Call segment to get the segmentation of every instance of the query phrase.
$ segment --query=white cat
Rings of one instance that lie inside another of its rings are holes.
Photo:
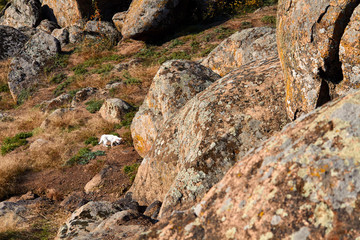
[[[108,140],[111,144],[112,147],[114,143],[119,144],[121,143],[122,139],[122,138],[112,135],[102,135],[98,144],[104,143],[103,144],[103,146],[107,147]]]

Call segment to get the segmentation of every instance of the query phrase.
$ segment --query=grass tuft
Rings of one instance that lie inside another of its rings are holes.
[[[22,132],[18,134],[17,134],[13,137],[9,137],[5,138],[1,147],[1,155],[3,155],[3,156],[19,147],[27,144],[28,142],[26,139],[33,136],[33,133],[31,132]]]

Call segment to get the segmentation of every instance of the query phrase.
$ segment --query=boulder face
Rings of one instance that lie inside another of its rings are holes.
[[[153,80],[152,84],[146,97],[143,103],[132,122],[131,130],[135,148],[139,154],[143,157],[148,153],[165,121],[166,121],[184,105],[189,100],[197,94],[205,89],[218,79],[221,77],[209,69],[195,62],[184,60],[172,60],[166,62],[161,66]]]
[[[282,82],[282,74],[278,58],[273,58],[261,61],[255,61],[242,67],[214,83],[206,89],[187,102],[173,117],[166,121],[151,150],[145,157],[139,168],[133,185],[130,190],[135,198],[141,204],[149,204],[155,200],[163,202],[160,215],[165,216],[173,210],[182,210],[195,204],[215,184],[220,181],[229,168],[234,164],[236,155],[243,156],[250,149],[256,146],[273,133],[280,130],[286,122],[286,114],[283,104],[285,94]]]
[[[0,60],[6,59],[12,57],[13,57],[18,53],[28,40],[29,38],[21,32],[14,28],[6,26],[0,26]]]
[[[126,15],[126,17],[121,32],[124,38],[132,38],[141,40],[145,40],[149,38],[155,38],[166,30],[178,23],[185,17],[188,4],[188,0],[133,0]]]
[[[277,50],[275,28],[263,27],[256,28],[246,29],[240,32],[235,33],[220,44],[201,62],[201,64],[211,69],[215,72],[222,76],[224,76],[232,70],[250,62],[255,60],[259,60],[278,56]]]
[[[128,103],[120,99],[116,98],[111,98],[113,99],[107,99],[102,106],[99,112],[104,119],[110,122],[116,123],[120,123],[123,119],[126,113],[128,113],[135,110],[135,108]]]
[[[304,113],[308,112],[332,99],[352,91],[360,87],[358,64],[358,58],[359,44],[357,40],[359,35],[359,2],[351,0],[338,1],[326,0],[319,1],[305,0],[280,0],[278,7],[277,34],[277,39],[279,50],[279,54],[284,72],[286,83],[287,95],[286,99],[288,116],[293,119]]]
[[[44,14],[49,20],[55,21],[62,27],[67,27],[75,24],[83,19],[90,17],[92,10],[92,1],[90,0],[42,0],[42,6]]]
[[[23,49],[19,53],[10,63],[10,72],[8,76],[9,86],[12,95],[15,101],[16,101],[18,97],[23,91],[27,91],[38,83],[38,78],[37,76],[41,69],[48,60],[56,56],[61,50],[59,41],[52,36],[46,33],[41,31],[33,36],[25,45]]]
[[[4,25],[9,26],[16,28],[24,26],[31,27],[35,27],[40,19],[41,8],[41,4],[39,0],[13,0],[7,8],[0,12],[0,25]]]
[[[84,33],[86,37],[97,39],[95,38],[105,38],[110,40],[114,44],[119,40],[121,36],[112,23],[103,21],[89,21],[85,24]]]
[[[169,219],[165,219],[156,225],[143,239],[298,239],[356,239],[360,233],[360,213],[359,209],[360,197],[360,158],[358,152],[360,148],[360,92],[357,91],[318,109],[290,124],[280,133],[276,134],[257,149],[249,153],[244,157],[238,157],[238,162],[225,176],[221,181],[210,190],[197,206],[185,213],[176,214]]]

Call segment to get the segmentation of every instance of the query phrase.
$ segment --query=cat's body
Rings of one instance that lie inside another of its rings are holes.
[[[113,146],[115,142],[115,144],[120,144],[122,140],[123,139],[114,135],[102,135],[98,144],[99,144],[103,143],[103,147],[104,146],[106,147],[108,142],[110,142],[112,147]]]

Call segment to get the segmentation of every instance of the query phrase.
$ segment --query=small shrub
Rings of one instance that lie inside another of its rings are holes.
[[[90,152],[92,151],[88,148],[81,148],[76,155],[69,159],[65,164],[67,166],[72,166],[76,164],[84,165],[88,163],[89,163],[89,161],[94,159],[98,156],[104,156],[105,154],[105,152],[104,151],[100,151]]]
[[[141,84],[142,82],[141,80],[136,78],[132,77],[128,71],[125,71],[123,74],[124,79],[125,77],[124,84],[128,85]]]
[[[178,39],[174,39],[176,40],[173,40],[169,46],[169,48],[175,48],[177,46],[186,44],[184,42]]]
[[[234,33],[235,31],[235,30],[227,28],[228,27],[219,27],[215,29],[214,32],[217,33],[217,39],[224,39],[228,37]]]
[[[131,147],[132,145],[133,147],[133,140],[131,135],[131,131],[126,131],[126,132],[122,134],[122,139],[123,137],[124,142],[126,145]]]
[[[200,43],[199,42],[195,40],[196,41],[192,41],[190,45],[192,49],[192,51],[197,51],[199,49],[200,45]]]
[[[31,95],[32,90],[30,89],[23,89],[20,93],[17,98],[17,105],[20,105],[24,103]]]
[[[63,73],[61,73],[54,75],[52,78],[51,76],[50,83],[58,84],[62,82],[63,80],[67,78],[67,75]]]
[[[54,91],[54,95],[57,96],[58,96],[65,92],[65,90],[74,80],[74,78],[73,77],[69,77],[65,82],[63,82],[57,86],[57,87]]]
[[[64,68],[67,67],[68,63],[68,62],[70,55],[66,54],[58,54],[52,59],[54,60],[49,61],[49,63],[44,67],[44,71],[45,73],[49,73],[56,69],[60,68]]]
[[[135,177],[137,172],[140,165],[141,164],[135,163],[131,165],[125,165],[123,169],[126,174],[130,177],[130,181],[132,182],[133,181]]]
[[[201,57],[204,57],[208,55],[212,50],[216,48],[216,45],[210,45],[207,49],[203,50],[200,54]]]
[[[5,138],[1,147],[1,154],[4,155],[14,150],[19,147],[27,144],[28,142],[26,139],[33,136],[33,133],[31,132],[22,132],[18,134],[17,134],[13,137],[9,137]]]
[[[92,70],[91,73],[104,74],[106,74],[110,72],[114,67],[113,65],[109,64],[104,64],[106,65],[102,65],[96,69]]]
[[[85,144],[87,145],[91,144],[92,146],[96,146],[98,144],[99,140],[97,137],[92,136],[90,137],[89,138],[85,140]]]
[[[175,59],[179,59],[190,60],[191,58],[191,57],[187,52],[183,51],[178,51],[180,52],[174,52],[169,55],[170,56],[165,56],[161,57],[158,61],[159,64],[161,64],[169,60]]]
[[[123,119],[120,124],[121,124],[122,127],[130,127],[131,124],[133,119],[134,118],[137,111],[137,110],[134,111],[126,113],[123,117]]]
[[[80,64],[76,66],[71,69],[73,70],[75,75],[82,75],[88,72],[88,70],[83,66],[85,65]]]
[[[91,100],[85,103],[85,105],[87,105],[86,109],[91,113],[95,113],[99,111],[104,101],[105,100]]]
[[[276,24],[276,17],[274,16],[265,16],[261,18],[261,20],[263,23],[270,24],[274,24],[272,25]]]
[[[0,85],[0,93],[3,92],[9,92],[9,88],[7,83],[3,83],[1,84]]]
[[[203,37],[203,41],[208,42],[212,39],[213,36],[210,34],[208,34]]]
[[[250,22],[244,21],[246,22],[242,22],[241,25],[241,26],[245,28],[249,28],[252,27],[252,23]]]

